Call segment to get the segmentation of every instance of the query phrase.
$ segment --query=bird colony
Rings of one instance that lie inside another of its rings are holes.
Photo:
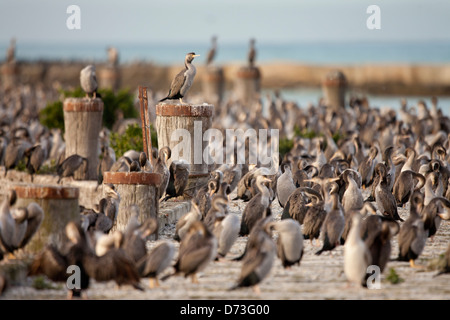
[[[172,225],[163,226],[158,240],[149,240],[158,230],[158,221],[152,218],[139,222],[139,207],[130,206],[131,217],[125,230],[119,231],[114,228],[121,196],[113,185],[103,184],[105,197],[93,208],[80,207],[81,223],[68,223],[64,231],[67,239],[62,243],[49,243],[29,264],[28,277],[45,276],[47,280],[62,284],[62,289],[53,294],[53,298],[65,290],[69,298],[88,297],[91,290],[98,297],[107,297],[113,283],[129,297],[196,298],[195,291],[211,290],[204,298],[263,297],[269,298],[296,299],[283,289],[282,283],[319,292],[319,297],[327,298],[325,290],[320,296],[321,287],[330,275],[344,280],[334,284],[336,291],[351,288],[360,294],[371,291],[381,278],[386,279],[391,266],[407,268],[414,277],[422,277],[427,266],[419,259],[427,250],[442,242],[447,250],[432,253],[430,258],[441,258],[441,266],[428,273],[430,280],[450,272],[450,186],[450,121],[438,107],[436,98],[430,108],[423,101],[412,107],[403,101],[399,112],[371,107],[366,99],[352,98],[345,109],[331,110],[319,100],[318,105],[300,106],[277,95],[257,98],[246,106],[231,97],[220,105],[212,127],[219,129],[278,129],[280,140],[292,140],[292,145],[277,158],[278,169],[275,173],[260,163],[240,163],[236,148],[231,156],[232,162],[212,166],[208,182],[199,188],[192,198],[184,198],[190,167],[186,160],[171,160],[171,150],[166,145],[154,150],[151,158],[143,152],[131,150],[117,158],[109,145],[107,129],[99,137],[101,152],[99,174],[109,171],[123,172],[134,171],[161,173],[160,202],[190,201],[190,209]],[[41,164],[52,159],[57,162],[59,179],[68,179],[79,166],[86,166],[86,159],[78,156],[64,158],[64,141],[59,132],[48,130],[34,120],[43,92],[25,87],[5,95],[1,103],[2,122],[0,160],[6,174],[25,158],[30,175],[35,174]],[[5,261],[13,258],[33,235],[42,218],[42,209],[37,207],[13,208],[15,196],[12,190],[2,203],[0,210],[0,257]],[[186,57],[186,71],[177,76],[166,99],[182,99],[191,82],[185,88],[176,82],[183,77],[193,77],[192,60],[196,55],[190,52]],[[66,270],[71,266],[79,267],[80,286],[74,288],[67,286],[70,275]],[[0,274],[0,293],[5,287],[5,276]],[[312,135],[299,134],[298,129],[316,133]],[[89,95],[94,94],[95,87],[87,85]],[[190,100],[202,99],[192,94]],[[264,296],[264,288],[272,291]],[[157,98],[148,105],[159,103]],[[11,295],[15,288],[10,286]]]

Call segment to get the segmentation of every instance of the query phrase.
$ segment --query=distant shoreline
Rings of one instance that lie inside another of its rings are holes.
[[[347,78],[349,88],[361,90],[371,94],[396,95],[450,95],[450,64],[375,63],[367,64],[341,64],[319,65],[279,61],[281,62],[262,63],[258,64],[261,74],[261,87],[267,89],[287,89],[301,87],[320,87],[326,75],[330,70],[337,69],[341,70]],[[42,60],[38,61],[17,61],[19,83],[28,84],[42,84],[50,87],[56,82],[63,86],[75,87],[79,85],[79,72],[83,66],[91,62],[78,60],[66,61]],[[173,77],[183,66],[179,65],[166,66],[147,62],[130,62],[119,65],[120,79],[120,87],[134,90],[140,85],[148,86],[156,91],[167,89]],[[242,65],[236,62],[222,65],[227,89],[232,88],[237,71]],[[203,78],[206,72],[205,67],[199,62],[197,68],[197,79],[192,87],[192,91],[200,91]],[[97,73],[105,67],[105,62],[96,63]]]

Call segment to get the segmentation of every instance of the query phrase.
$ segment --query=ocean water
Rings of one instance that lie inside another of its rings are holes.
[[[372,42],[288,43],[266,43],[257,41],[256,45],[257,53],[257,62],[263,63],[278,62],[282,61],[322,65],[330,64],[334,65],[378,63],[445,64],[450,63],[450,42]],[[115,46],[119,51],[120,63],[128,63],[138,61],[145,61],[163,65],[182,64],[186,53],[193,51],[201,56],[195,59],[198,64],[203,64],[210,46],[208,42],[193,44],[171,44],[131,43],[123,44],[97,43],[75,44],[53,43],[23,43],[18,41],[16,49],[17,59],[29,61],[44,60],[81,60],[95,62],[101,62],[107,59],[106,48],[111,45]],[[215,61],[219,64],[238,63],[247,60],[248,43],[241,43],[223,44],[219,42]],[[401,96],[392,96],[368,95],[371,106],[382,108],[387,107],[399,110],[401,98],[407,98],[410,105],[414,105],[420,100],[425,100],[430,106],[432,97],[422,96],[407,97]],[[322,94],[320,89],[302,88],[281,90],[282,95],[287,99],[297,102],[301,107],[305,107],[310,103],[316,104]],[[439,106],[446,115],[450,116],[450,97],[442,96],[439,100]],[[2,52],[6,52],[9,43],[0,42],[0,62],[2,58]]]
[[[366,94],[369,104],[372,108],[387,109],[393,109],[398,113],[401,106],[401,99],[406,98],[409,107],[417,106],[419,101],[424,101],[430,110],[431,106],[431,96],[412,96],[390,95],[378,95]],[[323,94],[320,88],[296,88],[292,89],[286,89],[280,90],[281,95],[285,100],[297,102],[300,108],[306,108],[311,104],[316,106]],[[438,106],[446,116],[450,117],[450,96],[437,96],[438,100]],[[274,90],[264,90],[264,92],[271,92]],[[349,98],[349,95],[347,95],[347,102]]]
[[[381,63],[450,63],[450,42],[353,42],[315,43],[260,43],[256,42],[257,62],[285,61],[318,64],[348,64]],[[18,41],[16,51],[18,59],[25,60],[80,60],[103,61],[107,58],[106,50],[108,46],[113,45],[119,50],[120,62],[147,61],[162,64],[182,64],[185,54],[192,51],[202,56],[197,58],[198,63],[204,62],[208,51],[210,47],[209,43],[187,44],[150,44],[136,43],[120,44],[98,43],[75,44],[53,43],[22,43]],[[247,60],[248,43],[219,44],[216,57],[216,63],[238,62]],[[5,52],[10,43],[0,42],[0,58],[1,52]]]

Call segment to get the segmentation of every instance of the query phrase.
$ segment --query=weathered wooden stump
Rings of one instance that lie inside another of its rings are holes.
[[[159,150],[165,146],[169,146],[172,151],[172,155],[169,161],[168,166],[174,160],[184,159],[190,163],[190,170],[189,181],[184,193],[191,196],[203,185],[207,182],[209,175],[209,167],[207,162],[204,158],[204,152],[207,147],[209,142],[203,138],[206,131],[211,128],[214,110],[214,106],[209,104],[197,105],[185,105],[160,103],[156,107],[156,126]]]
[[[65,137],[66,146],[65,155],[66,158],[73,154],[77,154],[88,159],[88,169],[84,175],[82,167],[74,173],[74,180],[97,180],[97,167],[99,159],[99,134],[102,127],[103,107],[103,101],[99,98],[66,98],[63,105],[64,113]]]
[[[214,105],[220,105],[223,98],[225,85],[224,74],[223,68],[214,66],[210,66],[205,68],[205,72],[203,78],[202,86],[204,98],[209,102]]]
[[[159,209],[159,191],[158,186],[161,180],[161,175],[157,173],[133,172],[105,172],[103,179],[103,183],[109,183],[113,184],[120,196],[119,210],[116,222],[112,230],[124,231],[131,216],[130,206],[135,205],[139,207],[139,215],[138,219],[141,223],[146,219],[150,217],[158,219]],[[158,234],[157,233],[152,236],[155,241],[158,238]]]
[[[255,67],[247,66],[242,66],[238,71],[235,80],[234,90],[236,95],[237,99],[246,104],[251,102],[255,100],[258,96],[260,92],[261,86],[261,74],[259,68]]]
[[[326,76],[322,84],[322,88],[325,100],[325,105],[335,110],[345,108],[345,99],[347,88],[347,81],[345,75],[341,71],[337,70],[331,70]]]
[[[119,68],[115,66],[111,66],[109,65],[99,70],[99,88],[109,89],[115,92],[119,89],[120,83],[120,75]]]
[[[1,81],[3,88],[7,90],[13,88],[17,85],[19,76],[19,68],[17,63],[13,62],[11,63],[6,63],[2,65],[1,70]]]
[[[26,254],[34,254],[39,252],[49,243],[61,243],[65,236],[65,227],[68,222],[73,221],[78,222],[80,219],[79,200],[79,189],[72,187],[39,185],[17,185],[13,187],[17,194],[16,208],[29,206],[28,203],[35,202],[44,210],[44,217],[41,225],[36,233],[23,250]]]

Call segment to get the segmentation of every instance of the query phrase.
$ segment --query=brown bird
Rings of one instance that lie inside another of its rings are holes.
[[[338,192],[336,188],[331,195],[332,197],[333,204],[330,212],[328,212],[322,225],[321,232],[321,237],[323,241],[323,245],[321,249],[314,254],[319,255],[325,251],[331,251],[340,244],[340,240],[345,227],[345,220],[342,208],[339,203]]]
[[[272,181],[264,176],[257,176],[255,185],[260,192],[249,201],[242,214],[241,220],[241,224],[240,235],[243,236],[249,234],[256,223],[261,219],[271,214],[270,207],[270,193],[268,187],[265,186],[264,183]]]
[[[423,205],[423,196],[419,191],[415,191],[411,198],[410,216],[402,225],[398,237],[399,252],[397,260],[400,261],[409,261],[411,267],[415,268],[416,266],[414,262],[421,254],[425,246],[428,234],[428,231],[424,227],[424,223],[419,213],[422,209]]]
[[[300,224],[296,221],[292,219],[286,219],[275,222],[271,222],[269,226],[278,233],[277,244],[277,254],[281,261],[284,268],[288,268],[293,265],[297,264],[300,265],[300,262],[303,256],[303,236]]]
[[[168,146],[164,146],[166,147],[163,147],[159,150],[159,154],[154,167],[154,172],[157,173],[161,174],[161,182],[159,186],[159,189],[160,199],[163,199],[164,196],[169,182],[170,174],[169,168],[167,166],[167,160],[170,159],[171,155],[171,150]]]
[[[81,248],[81,259],[82,265],[89,277],[94,279],[99,282],[115,281],[118,286],[125,285],[131,285],[136,289],[143,290],[140,283],[140,276],[134,261],[127,255],[123,249],[116,247],[107,251],[103,256],[97,256],[96,254],[89,244],[85,233],[79,224],[73,222],[69,222],[66,227],[66,232],[69,238],[75,243],[79,244]]]
[[[165,276],[160,279],[163,281],[174,275],[184,275],[184,277],[190,276],[193,283],[198,283],[197,273],[203,271],[208,265],[217,256],[217,241],[215,237],[208,229],[202,221],[194,221],[191,225],[187,234],[181,241],[178,253],[178,257],[174,266],[174,272]]]
[[[260,220],[250,233],[242,262],[241,272],[236,284],[228,290],[233,290],[244,287],[252,287],[256,294],[260,294],[259,283],[267,277],[272,267],[277,254],[277,248],[275,243],[272,238],[271,229],[272,225],[269,223],[272,221],[272,217],[267,217],[267,218]]]
[[[149,277],[149,288],[159,287],[158,277],[172,262],[173,258],[175,254],[175,248],[173,244],[167,241],[163,241],[158,244],[145,255],[141,260],[137,262],[137,266],[141,277]]]
[[[56,182],[59,184],[62,178],[67,177],[71,177],[73,178],[75,171],[77,171],[84,163],[84,173],[85,175],[88,169],[88,159],[77,154],[73,154],[65,159],[62,163],[58,165],[57,169],[57,173],[59,177],[58,181]]]
[[[378,163],[375,168],[376,174],[380,177],[379,180],[378,185],[375,190],[375,198],[378,210],[380,211],[382,215],[391,218],[392,220],[396,220],[403,221],[403,219],[399,216],[395,199],[389,188],[389,183],[387,176],[387,171],[386,166],[382,163]]]
[[[26,150],[25,149],[24,156],[27,157],[27,163],[26,165],[27,169],[31,176],[31,182],[33,182],[34,174],[37,173],[41,166],[45,160],[45,152],[41,145],[39,144],[38,144]]]
[[[424,186],[426,180],[424,176],[411,170],[403,170],[403,168],[398,178],[395,182],[393,189],[393,193],[395,197],[398,206],[402,206],[406,204],[409,200],[411,196],[414,191],[419,190]],[[418,180],[420,182],[416,185],[414,180]]]
[[[183,196],[186,187],[188,183],[189,176],[190,170],[190,165],[184,158],[179,160],[173,160],[171,164],[169,169],[170,173],[169,181],[166,190],[166,195],[163,201],[166,201],[174,197]]]

